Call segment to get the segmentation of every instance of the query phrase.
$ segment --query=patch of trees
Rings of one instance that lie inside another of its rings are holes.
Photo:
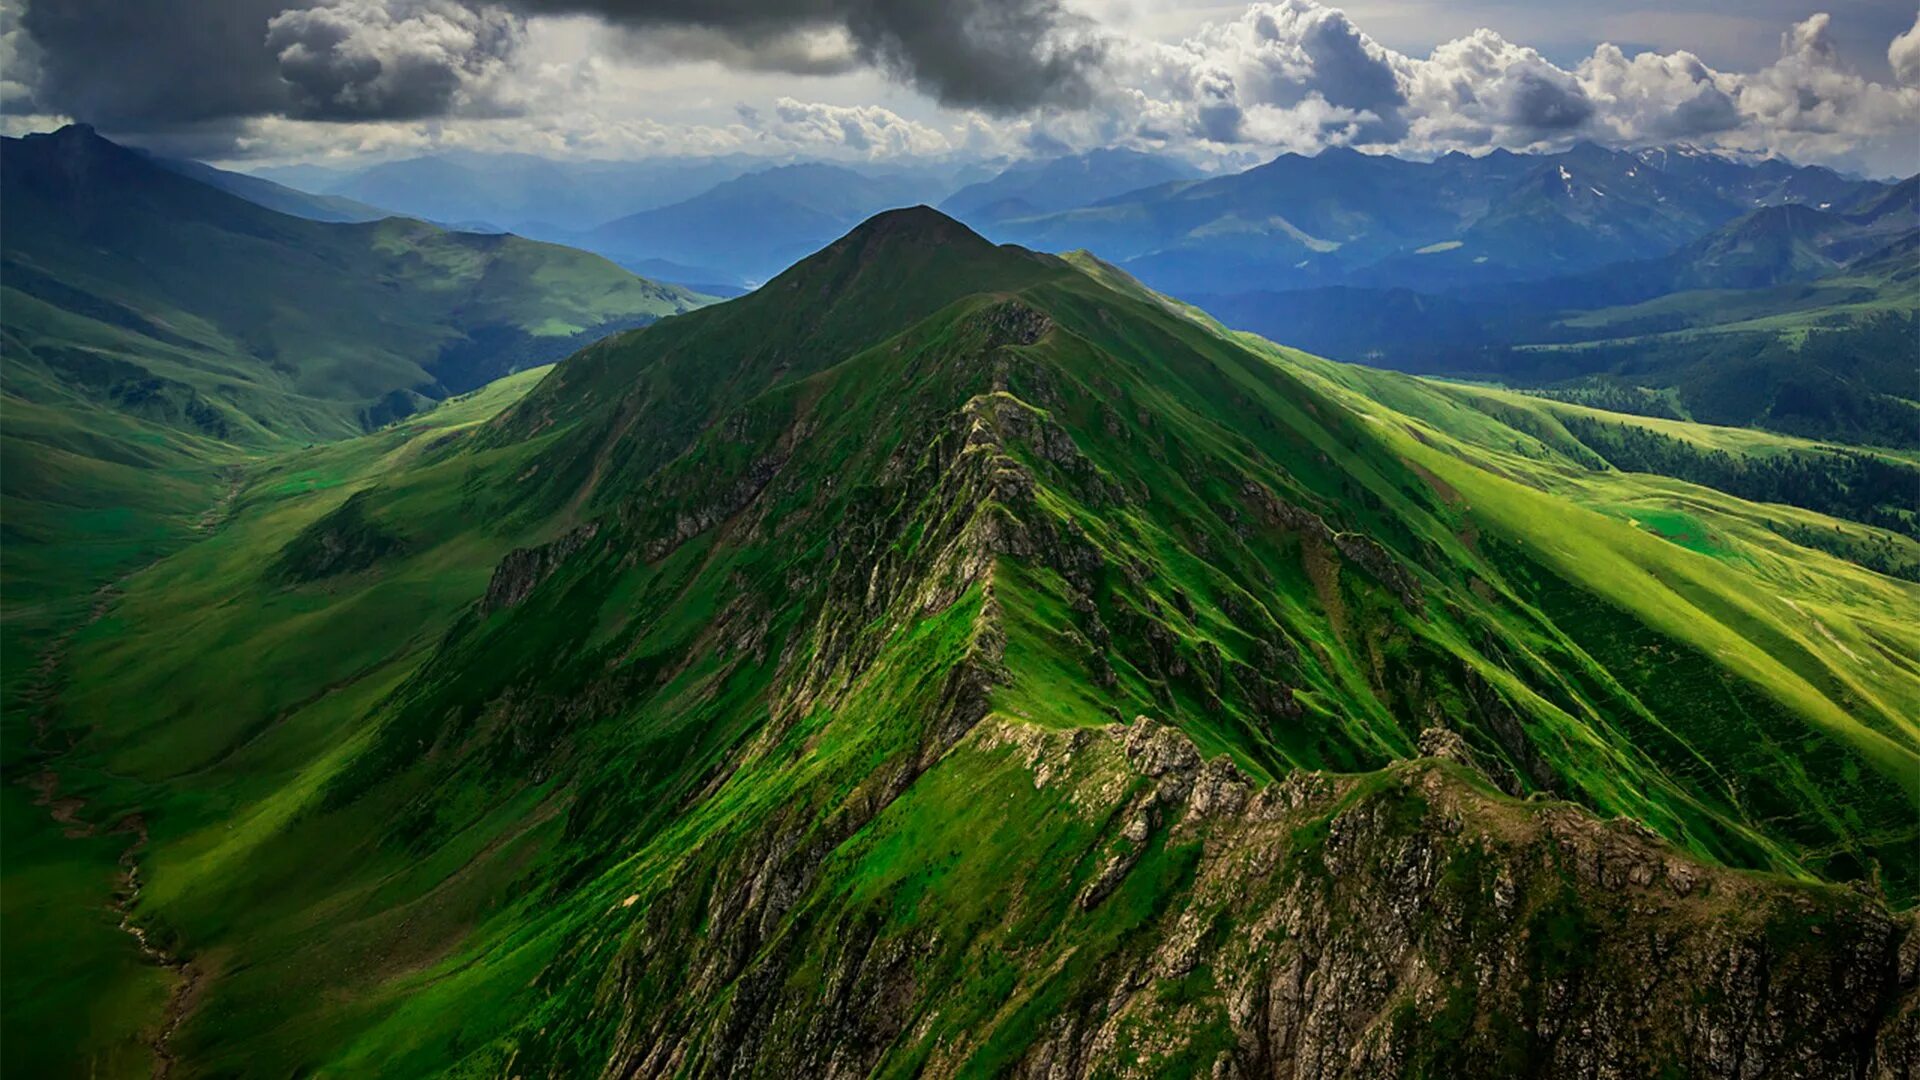
[[[1914,364],[1920,353],[1920,317],[1903,313],[1884,313],[1841,326],[1811,329],[1799,341],[1774,333],[1719,334],[1627,342],[1574,350],[1523,353],[1541,366],[1536,370],[1510,369],[1502,376],[1514,384],[1535,383],[1535,394],[1621,412],[1682,418],[1729,426],[1752,426],[1808,438],[1902,448],[1920,448],[1920,381]],[[1584,373],[1566,373],[1563,366],[1577,361],[1588,366]]]
[[[1897,532],[1920,540],[1920,469],[1868,453],[1836,447],[1748,456],[1707,448],[1635,425],[1575,415],[1562,417],[1568,431],[1607,462],[1619,470],[1663,475],[1710,487],[1749,501],[1787,504]]]

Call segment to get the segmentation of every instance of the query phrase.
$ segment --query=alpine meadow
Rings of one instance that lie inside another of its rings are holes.
[[[714,1078],[1905,1080],[1920,1072],[1920,21],[1905,0],[1819,10],[1687,0],[1642,11],[1573,4],[1023,0],[670,3],[662,0],[0,0],[0,1076],[27,1078]]]

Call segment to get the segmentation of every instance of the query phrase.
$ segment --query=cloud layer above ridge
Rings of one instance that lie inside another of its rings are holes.
[[[1920,141],[1920,19],[1886,44],[1887,74],[1874,79],[1850,66],[1835,45],[1836,19],[1817,11],[1781,27],[1777,56],[1747,71],[1718,70],[1680,44],[1651,48],[1601,44],[1569,63],[1485,27],[1442,42],[1420,57],[1386,47],[1345,11],[1310,0],[1264,0],[1164,41],[1106,22],[1066,0],[395,0],[196,0],[188,5],[122,0],[3,0],[0,4],[0,100],[14,129],[70,117],[212,157],[293,157],[451,146],[614,157],[728,152],[858,158],[1012,154],[1121,145],[1228,163],[1339,145],[1425,156],[1455,150],[1550,147],[1583,138],[1624,145],[1676,142],[1911,173]]]

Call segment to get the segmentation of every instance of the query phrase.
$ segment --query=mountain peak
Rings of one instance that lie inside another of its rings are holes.
[[[954,243],[988,245],[987,241],[955,218],[924,204],[879,211],[852,230],[845,239],[868,243],[891,242],[950,244]]]
[[[92,125],[75,121],[63,126],[52,132],[29,133],[16,140],[24,144],[60,149],[68,153],[95,151],[109,147],[124,151],[128,149],[101,136]]]

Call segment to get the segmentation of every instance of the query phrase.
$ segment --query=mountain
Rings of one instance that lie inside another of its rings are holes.
[[[487,224],[485,231],[510,231],[543,239],[563,238],[626,214],[682,200],[753,168],[752,159],[726,156],[695,159],[666,158],[635,161],[560,161],[532,155],[460,152],[424,155],[334,173],[316,173],[309,169],[262,170],[260,175],[298,188],[363,202],[433,222]]]
[[[257,177],[220,169],[190,160],[155,158],[156,163],[170,170],[276,212],[315,221],[350,223],[374,221],[394,215],[377,207],[339,196],[315,195]]]
[[[43,989],[9,982],[7,1070],[43,1075],[118,1055],[188,1075],[1565,1075],[1599,1061],[1623,1075],[1872,1074],[1913,1060],[1920,1005],[1912,977],[1920,661],[1908,634],[1920,589],[1854,560],[1920,556],[1920,543],[1873,526],[1606,464],[1622,437],[1580,427],[1578,407],[1329,363],[1229,331],[1100,262],[997,246],[924,206],[877,215],[746,295],[594,343],[551,370],[376,433],[248,464],[210,535],[142,571],[54,656],[38,748],[15,765],[63,822],[9,842],[7,897],[54,895],[9,954],[24,970],[74,953],[103,959]],[[1739,460],[1844,469],[1842,454],[1785,440],[1673,422],[1660,437]],[[161,965],[139,965],[132,938],[99,912],[122,851],[132,868],[122,908]]]
[[[1325,355],[1384,366],[1546,387],[1582,400],[1723,424],[1760,424],[1793,434],[1899,447],[1919,447],[1920,413],[1912,382],[1914,320],[1920,317],[1920,276],[1912,259],[1920,228],[1915,181],[1905,181],[1844,212],[1780,202],[1750,212],[1660,258],[1616,263],[1591,271],[1531,281],[1459,286],[1443,291],[1342,286],[1193,297],[1228,324],[1288,340]]]
[[[755,284],[879,210],[918,202],[931,194],[928,179],[918,175],[872,175],[839,166],[815,163],[782,166],[743,175],[684,201],[611,221],[579,238],[579,244],[628,266],[654,259],[711,268],[732,276],[737,284]]]
[[[998,222],[1073,209],[1132,191],[1193,179],[1198,171],[1176,158],[1117,148],[1105,148],[1082,154],[1016,162],[990,179],[963,187],[939,204],[942,211],[980,227]]]
[[[1757,207],[1792,201],[1840,206],[1872,197],[1883,186],[1777,162],[1745,164],[1727,158],[1617,151],[1583,143],[1561,153],[1529,156],[1497,151],[1476,158],[1454,152],[1428,163],[1334,148],[1312,157],[1288,154],[1242,173],[1202,181],[1167,184],[1106,199],[1090,206],[994,223],[995,237],[1052,250],[1085,248],[1141,277],[1148,284],[1187,297],[1339,285],[1440,291],[1478,284],[1563,276],[1618,262],[1662,257]]]
[[[510,237],[454,234],[406,218],[340,225],[279,214],[100,138],[83,127],[6,142],[3,183],[8,331],[27,349],[27,368],[98,399],[123,399],[144,379],[134,411],[176,410],[207,435],[244,439],[351,431],[369,409],[389,410],[409,395],[439,397],[470,390],[515,368],[551,360],[601,333],[691,307],[695,296],[639,279],[592,255]]]
[[[0,430],[1,591],[5,593],[5,652],[30,656],[84,598],[69,587],[77,581],[98,584],[199,534],[200,516],[227,485],[227,467],[276,448],[355,435],[523,368],[548,363],[600,336],[698,305],[702,297],[635,277],[596,255],[510,237],[456,235],[410,219],[334,224],[281,214],[195,178],[207,176],[118,146],[79,126],[0,145],[0,406],[7,420]],[[26,665],[10,665],[9,684],[27,675]]]

